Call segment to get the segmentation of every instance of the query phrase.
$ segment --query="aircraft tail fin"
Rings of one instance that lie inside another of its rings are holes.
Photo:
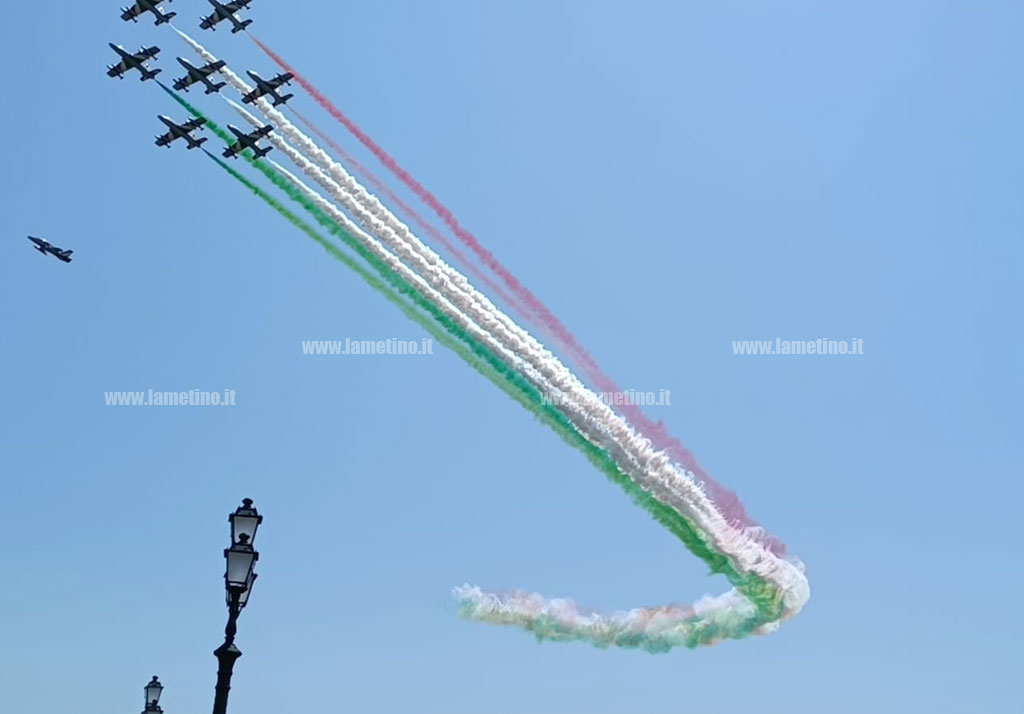
[[[210,94],[219,92],[223,88],[228,84],[226,82],[222,82],[209,85],[206,90],[206,94]]]
[[[252,24],[253,20],[249,19],[239,23],[238,25],[233,28],[232,33],[237,33],[245,30],[248,26]]]
[[[288,101],[294,97],[294,94],[288,94],[283,96],[282,96],[278,102],[275,102],[275,105],[285,104]]]

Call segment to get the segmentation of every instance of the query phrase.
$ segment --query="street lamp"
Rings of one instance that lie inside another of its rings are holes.
[[[226,714],[228,697],[234,663],[243,653],[234,645],[238,616],[247,604],[253,585],[257,577],[254,568],[259,556],[253,545],[257,530],[263,519],[253,506],[253,501],[247,498],[229,517],[231,528],[231,546],[223,551],[226,560],[225,581],[226,599],[229,615],[225,631],[225,641],[214,653],[219,663],[213,714]]]
[[[160,714],[163,710],[160,708],[158,703],[162,693],[163,687],[159,681],[157,676],[153,676],[152,680],[144,687],[145,697],[145,708],[143,714],[151,712]]]
[[[257,529],[262,522],[263,518],[253,506],[253,500],[246,498],[237,510],[233,514],[229,515],[229,521],[231,525],[231,540],[232,544],[237,543],[242,535],[247,535],[250,543],[254,542]]]

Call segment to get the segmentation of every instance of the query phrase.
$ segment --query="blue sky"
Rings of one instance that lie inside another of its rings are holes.
[[[156,113],[181,115],[153,83],[107,79],[108,43],[161,45],[163,78],[178,76],[173,57],[188,51],[167,28],[121,23],[116,3],[12,3],[1,22],[5,219],[0,251],[4,404],[0,412],[0,712],[139,711],[142,685],[159,673],[168,714],[210,707],[224,611],[221,580],[228,513],[247,495],[262,509],[260,579],[241,625],[231,710],[260,714],[303,711],[540,714],[759,710],[768,714],[1018,712],[1022,577],[1015,529],[1021,495],[1021,241],[1024,222],[1020,35],[1024,8],[1017,2],[582,2],[256,2],[253,31],[302,70],[431,189],[555,311],[624,387],[672,390],[672,405],[651,410],[807,564],[813,595],[805,611],[774,636],[661,656],[536,643],[522,632],[460,622],[448,592],[457,583],[526,588],[607,609],[689,600],[727,587],[558,439],[447,351],[423,358],[302,357],[301,339],[420,339],[422,331],[196,152],[155,148]],[[238,406],[220,409],[120,409],[103,406],[105,390],[236,389]],[[733,357],[732,339],[863,338],[865,355],[852,357]],[[181,26],[238,69],[274,70],[245,37],[198,32],[199,0],[176,0]],[[70,266],[31,252],[29,232],[76,251]],[[234,118],[218,98],[190,96],[222,123]],[[294,105],[336,130],[301,92]]]

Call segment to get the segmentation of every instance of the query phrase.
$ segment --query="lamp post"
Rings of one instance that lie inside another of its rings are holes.
[[[152,713],[159,714],[163,711],[158,704],[163,688],[159,681],[157,676],[153,676],[152,680],[144,687],[145,697],[145,708],[142,714]]]
[[[258,528],[263,518],[253,506],[253,501],[247,498],[235,512],[229,515],[231,530],[231,546],[223,551],[226,561],[225,581],[226,599],[229,613],[225,633],[225,642],[213,652],[219,662],[213,714],[226,714],[231,679],[235,662],[242,654],[234,643],[239,615],[246,605],[257,575],[253,570],[259,555],[253,545]]]

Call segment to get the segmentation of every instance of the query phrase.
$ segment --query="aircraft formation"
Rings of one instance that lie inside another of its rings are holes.
[[[119,55],[120,62],[108,68],[108,76],[122,78],[133,69],[139,72],[141,81],[155,79],[162,69],[149,69],[147,62],[156,58],[161,51],[159,47],[141,47],[136,53],[130,53],[112,42],[109,46]],[[198,84],[202,85],[206,94],[218,94],[227,82],[216,82],[210,79],[226,66],[224,61],[210,62],[199,68],[183,58],[177,57],[177,62],[184,68],[185,74],[173,82],[173,89],[188,92],[191,87]],[[276,107],[287,103],[294,95],[280,93],[282,86],[289,86],[294,75],[286,72],[267,79],[251,70],[246,72],[255,84],[255,88],[241,99],[244,104],[252,104],[264,96]],[[218,24],[227,21],[231,23],[233,33],[244,31],[253,20],[240,20],[236,13],[248,8],[252,0],[239,0],[223,3],[218,0],[207,0],[215,10],[209,15],[201,18],[200,25],[202,29],[215,30]],[[206,139],[194,139],[192,132],[202,129],[204,122],[193,120],[180,124],[165,116],[158,116],[159,120],[167,127],[167,132],[157,137],[156,145],[170,147],[177,139],[184,139],[188,149],[198,148]],[[232,125],[228,127],[238,140],[224,151],[223,157],[235,158],[246,149],[252,150],[257,158],[265,157],[273,147],[261,147],[258,141],[273,132],[273,127],[267,125],[246,134]],[[122,20],[136,22],[144,13],[151,13],[155,18],[155,25],[167,24],[177,13],[163,11],[160,0],[136,0],[134,5],[122,9]]]
[[[162,52],[158,46],[143,46],[133,53],[116,44],[109,43],[110,48],[117,54],[118,61],[107,68],[108,77],[121,79],[136,70],[141,81],[154,80],[163,70],[159,68],[151,69],[148,64]],[[174,90],[187,92],[195,85],[202,85],[206,94],[217,94],[227,83],[211,79],[226,65],[223,61],[211,62],[199,67],[178,56],[177,61],[186,73],[172,82]],[[230,2],[207,0],[214,10],[208,15],[200,18],[200,28],[215,31],[222,22],[229,22],[232,34],[243,31],[252,24],[252,19],[240,20],[237,15],[242,10],[248,9],[253,0],[234,0]],[[195,138],[194,132],[202,130],[206,120],[193,119],[180,123],[160,114],[157,118],[167,130],[156,137],[155,145],[170,148],[177,140],[182,140],[188,149],[200,148],[207,138]],[[295,95],[281,94],[280,89],[289,85],[294,76],[290,73],[280,73],[268,80],[250,69],[247,73],[255,84],[255,88],[242,98],[243,103],[252,104],[265,96],[275,107],[286,104]],[[263,147],[258,143],[274,130],[268,125],[247,133],[229,125],[229,129],[236,137],[236,142],[222,152],[225,158],[235,158],[245,150],[251,150],[258,159],[266,156],[274,147]],[[155,19],[154,25],[169,24],[178,12],[165,12],[161,5],[174,0],[136,0],[131,6],[121,8],[121,20],[137,23],[147,13]],[[67,263],[71,262],[72,251],[58,248],[41,238],[29,236],[36,249],[45,254],[50,254]]]

